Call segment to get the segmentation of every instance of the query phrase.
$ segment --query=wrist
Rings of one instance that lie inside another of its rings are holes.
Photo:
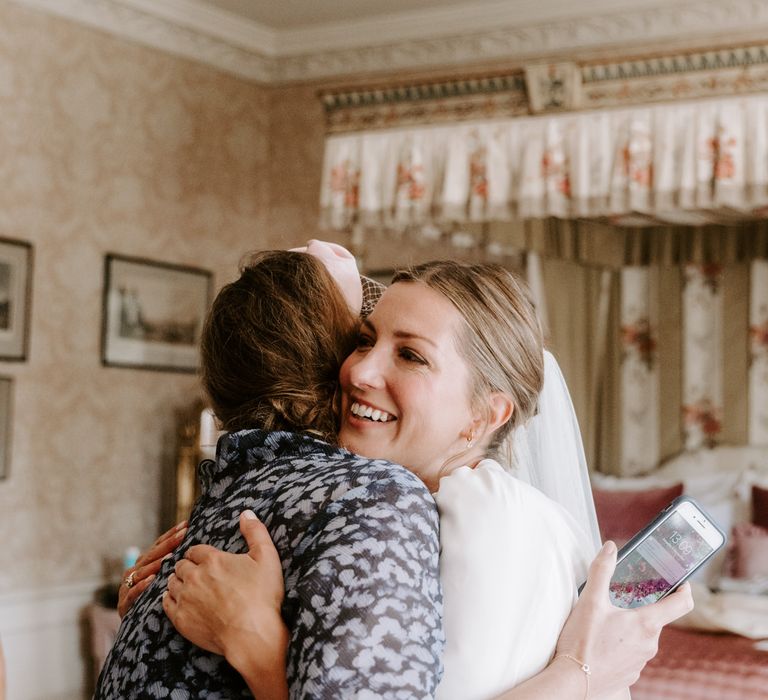
[[[287,697],[286,664],[289,638],[287,629],[279,615],[266,624],[260,625],[258,630],[230,629],[221,641],[224,656],[228,663],[242,676],[258,700],[263,700]]]
[[[583,687],[583,693],[582,697],[586,700],[591,697],[590,691],[591,667],[582,660],[570,654],[557,652],[551,664],[556,664],[559,662],[561,673],[567,673],[573,677],[572,683],[574,687]],[[578,674],[578,680],[575,679]]]

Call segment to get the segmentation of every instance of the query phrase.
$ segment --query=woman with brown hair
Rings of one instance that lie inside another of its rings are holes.
[[[441,603],[438,575],[438,524],[435,504],[423,483],[404,467],[354,455],[329,443],[335,432],[334,398],[339,367],[354,345],[355,320],[342,294],[318,259],[300,253],[272,252],[257,254],[243,269],[239,279],[221,289],[209,313],[202,339],[202,376],[214,409],[228,434],[219,441],[216,461],[201,464],[202,494],[191,513],[185,537],[175,556],[179,560],[193,544],[205,543],[232,552],[246,552],[246,544],[237,529],[240,512],[252,509],[266,524],[281,557],[287,592],[281,612],[289,627],[267,641],[279,661],[280,675],[270,675],[271,658],[262,653],[258,686],[287,694],[285,660],[292,694],[302,697],[348,697],[364,691],[383,697],[432,697],[439,675],[442,648]],[[98,682],[95,698],[137,698],[248,697],[246,682],[223,658],[192,644],[177,633],[163,612],[161,598],[174,563],[168,560],[125,618]]]

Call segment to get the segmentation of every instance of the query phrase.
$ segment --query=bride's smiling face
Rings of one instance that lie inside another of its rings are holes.
[[[469,367],[456,346],[463,322],[460,314],[445,297],[420,282],[401,282],[390,286],[361,328],[357,346],[341,367],[342,410],[339,440],[346,449],[370,458],[383,458],[406,466],[423,480],[432,491],[437,489],[439,478],[450,467],[466,463],[468,456],[467,443],[473,424]]]

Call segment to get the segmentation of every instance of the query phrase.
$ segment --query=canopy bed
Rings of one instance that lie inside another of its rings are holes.
[[[570,383],[597,489],[623,497],[621,512],[650,489],[675,486],[695,494],[727,528],[754,517],[749,506],[768,484],[768,95],[768,51],[752,46],[627,62],[537,65],[515,72],[401,86],[336,91],[323,94],[328,126],[321,198],[323,225],[349,232],[355,251],[368,267],[380,267],[381,257],[397,262],[449,252],[456,257],[492,259],[520,267],[527,275],[553,349]],[[672,630],[662,638],[661,651],[634,689],[635,698],[768,698],[768,654],[743,636]],[[768,594],[768,552],[768,530],[759,530],[750,579],[760,628],[721,627],[747,636],[768,637]],[[722,558],[701,576],[703,585],[719,586],[725,565]],[[697,650],[695,667],[682,661],[680,645]],[[609,510],[599,514],[609,530]]]

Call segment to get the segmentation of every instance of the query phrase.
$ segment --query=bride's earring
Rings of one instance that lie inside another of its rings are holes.
[[[474,429],[472,429],[466,439],[467,443],[466,448],[469,449],[473,446],[475,436]]]

